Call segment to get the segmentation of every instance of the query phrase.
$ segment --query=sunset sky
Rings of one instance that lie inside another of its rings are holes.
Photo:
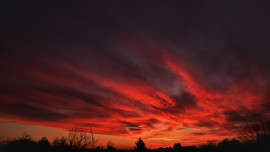
[[[118,148],[133,148],[136,140],[141,136],[148,148],[155,148],[169,146],[179,141],[183,146],[198,145],[203,143],[219,141],[227,137],[235,137],[238,130],[246,125],[268,120],[270,115],[270,19],[269,2],[224,0],[224,1],[209,0],[203,1],[132,1],[128,0],[94,1],[49,1],[45,2],[23,1],[15,1],[11,0],[0,3],[0,16],[1,20],[0,41],[0,134],[11,137],[20,136],[24,131],[36,139],[46,136],[51,140],[56,137],[66,136],[69,128],[79,127],[88,130],[92,128],[99,141],[96,145],[106,145],[109,140]]]

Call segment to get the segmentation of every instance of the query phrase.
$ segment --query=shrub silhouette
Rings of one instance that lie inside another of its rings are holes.
[[[71,151],[71,149],[68,145],[67,142],[67,138],[63,137],[59,138],[58,136],[55,140],[54,138],[53,145],[53,151],[57,152],[60,151],[58,152],[67,151]]]
[[[67,139],[64,137],[60,137],[62,138],[56,137],[58,138],[54,139],[53,144],[55,147],[63,147],[67,146]]]
[[[174,152],[180,152],[182,149],[182,147],[180,143],[175,143],[173,148]]]
[[[142,152],[148,151],[147,150],[143,141],[140,137],[135,144],[136,144],[135,151]]]
[[[208,144],[201,145],[200,147],[201,151],[206,152],[213,152],[217,150],[217,149],[216,145],[212,143],[208,143]]]
[[[110,140],[107,145],[107,151],[110,152],[116,152],[117,150],[118,149],[114,148],[114,145]]]
[[[49,151],[51,147],[50,144],[50,143],[46,137],[43,137],[42,139],[37,142],[38,146],[40,149],[40,151],[44,152]]]
[[[241,147],[241,145],[240,141],[234,138],[230,140],[230,139],[227,138],[225,139],[221,142],[218,143],[218,150],[222,152],[236,151],[240,151]]]
[[[50,143],[46,137],[42,137],[42,139],[38,141],[38,144],[43,145],[50,146]]]
[[[6,152],[20,152],[24,151],[31,152],[39,151],[40,150],[36,142],[32,140],[28,134],[23,134],[23,136],[19,138],[15,138],[12,140],[7,141],[5,145],[3,146],[1,151]]]

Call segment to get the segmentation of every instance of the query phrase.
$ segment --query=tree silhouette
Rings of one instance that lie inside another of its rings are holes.
[[[173,149],[175,152],[178,152],[182,150],[182,147],[180,143],[175,143]]]
[[[39,149],[39,147],[38,147],[36,142],[32,140],[28,134],[24,133],[22,137],[16,138],[15,138],[12,140],[7,141],[5,145],[2,150],[0,150],[2,152],[2,151],[5,152],[5,151],[8,152],[19,152],[24,151],[31,152],[38,151]]]
[[[38,144],[43,145],[49,146],[50,144],[50,143],[46,137],[42,137],[42,139],[38,141]]]
[[[70,148],[81,148],[85,149],[87,145],[88,146],[91,142],[91,136],[89,135],[87,135],[86,131],[84,129],[76,128],[71,128],[69,131],[69,135],[68,140],[69,138],[69,144]]]
[[[98,141],[94,136],[92,128],[90,128],[91,138],[92,147],[94,150],[95,145],[94,147],[95,143],[99,142]]]
[[[107,147],[107,151],[110,152],[116,152],[117,151],[115,147],[114,149],[114,144],[110,141],[108,141]]]
[[[136,144],[135,150],[139,152],[143,152],[147,151],[147,150],[143,141],[140,137],[136,142],[135,144]]]
[[[54,139],[53,144],[55,147],[63,147],[67,146],[67,139],[64,137],[60,137],[62,138],[56,137],[58,138]]]
[[[263,122],[259,124],[256,124],[244,127],[240,132],[239,139],[243,141],[244,142],[248,142],[256,144],[270,144],[270,123],[269,121],[267,122]]]
[[[39,151],[48,151],[50,148],[50,143],[46,137],[42,137],[42,139],[37,142],[38,145],[41,150]]]
[[[231,151],[240,151],[241,147],[241,145],[240,141],[234,138],[230,140],[231,139],[225,138],[223,141],[218,143],[218,147],[219,151],[223,152],[224,150],[224,152]]]

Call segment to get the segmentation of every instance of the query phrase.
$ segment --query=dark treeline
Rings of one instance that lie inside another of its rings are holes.
[[[239,131],[238,138],[229,139],[225,139],[218,143],[211,143],[198,146],[199,147],[194,146],[184,147],[179,143],[175,143],[173,147],[169,147],[156,149],[153,150],[147,149],[145,144],[141,138],[136,141],[134,149],[130,150],[119,150],[115,148],[113,144],[109,141],[106,148],[99,146],[94,147],[97,140],[93,137],[92,129],[90,135],[86,134],[83,130],[75,129],[71,129],[68,137],[66,139],[65,137],[57,138],[50,143],[45,136],[37,141],[32,140],[29,135],[25,134],[21,137],[12,139],[5,140],[1,140],[0,148],[0,152],[118,152],[122,151],[143,152],[206,152],[270,152],[270,122],[248,126]]]

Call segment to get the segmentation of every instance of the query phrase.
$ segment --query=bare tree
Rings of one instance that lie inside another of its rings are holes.
[[[238,138],[243,141],[247,141],[256,142],[257,140],[257,136],[259,132],[257,131],[257,127],[259,126],[247,126],[245,127],[241,130],[239,135]]]
[[[108,141],[107,146],[107,151],[109,152],[113,152],[117,151],[115,147],[114,148],[114,144],[110,141]]]
[[[256,143],[261,142],[259,141],[263,139],[261,138],[265,138],[265,137],[270,135],[270,122],[262,122],[259,124],[255,124],[248,126],[244,127],[240,132],[239,136],[238,136],[240,140],[245,141],[253,142]]]
[[[78,128],[71,128],[69,131],[69,136],[68,138],[70,145],[71,148],[84,148],[90,144],[91,144],[91,135],[88,135],[86,131],[84,130],[86,129]]]
[[[54,138],[53,144],[54,146],[61,147],[65,147],[67,144],[67,139],[64,137],[58,138],[58,136],[55,140]]]
[[[94,137],[93,133],[92,128],[90,128],[91,138],[92,148],[94,149],[95,142],[96,143],[99,141]]]

